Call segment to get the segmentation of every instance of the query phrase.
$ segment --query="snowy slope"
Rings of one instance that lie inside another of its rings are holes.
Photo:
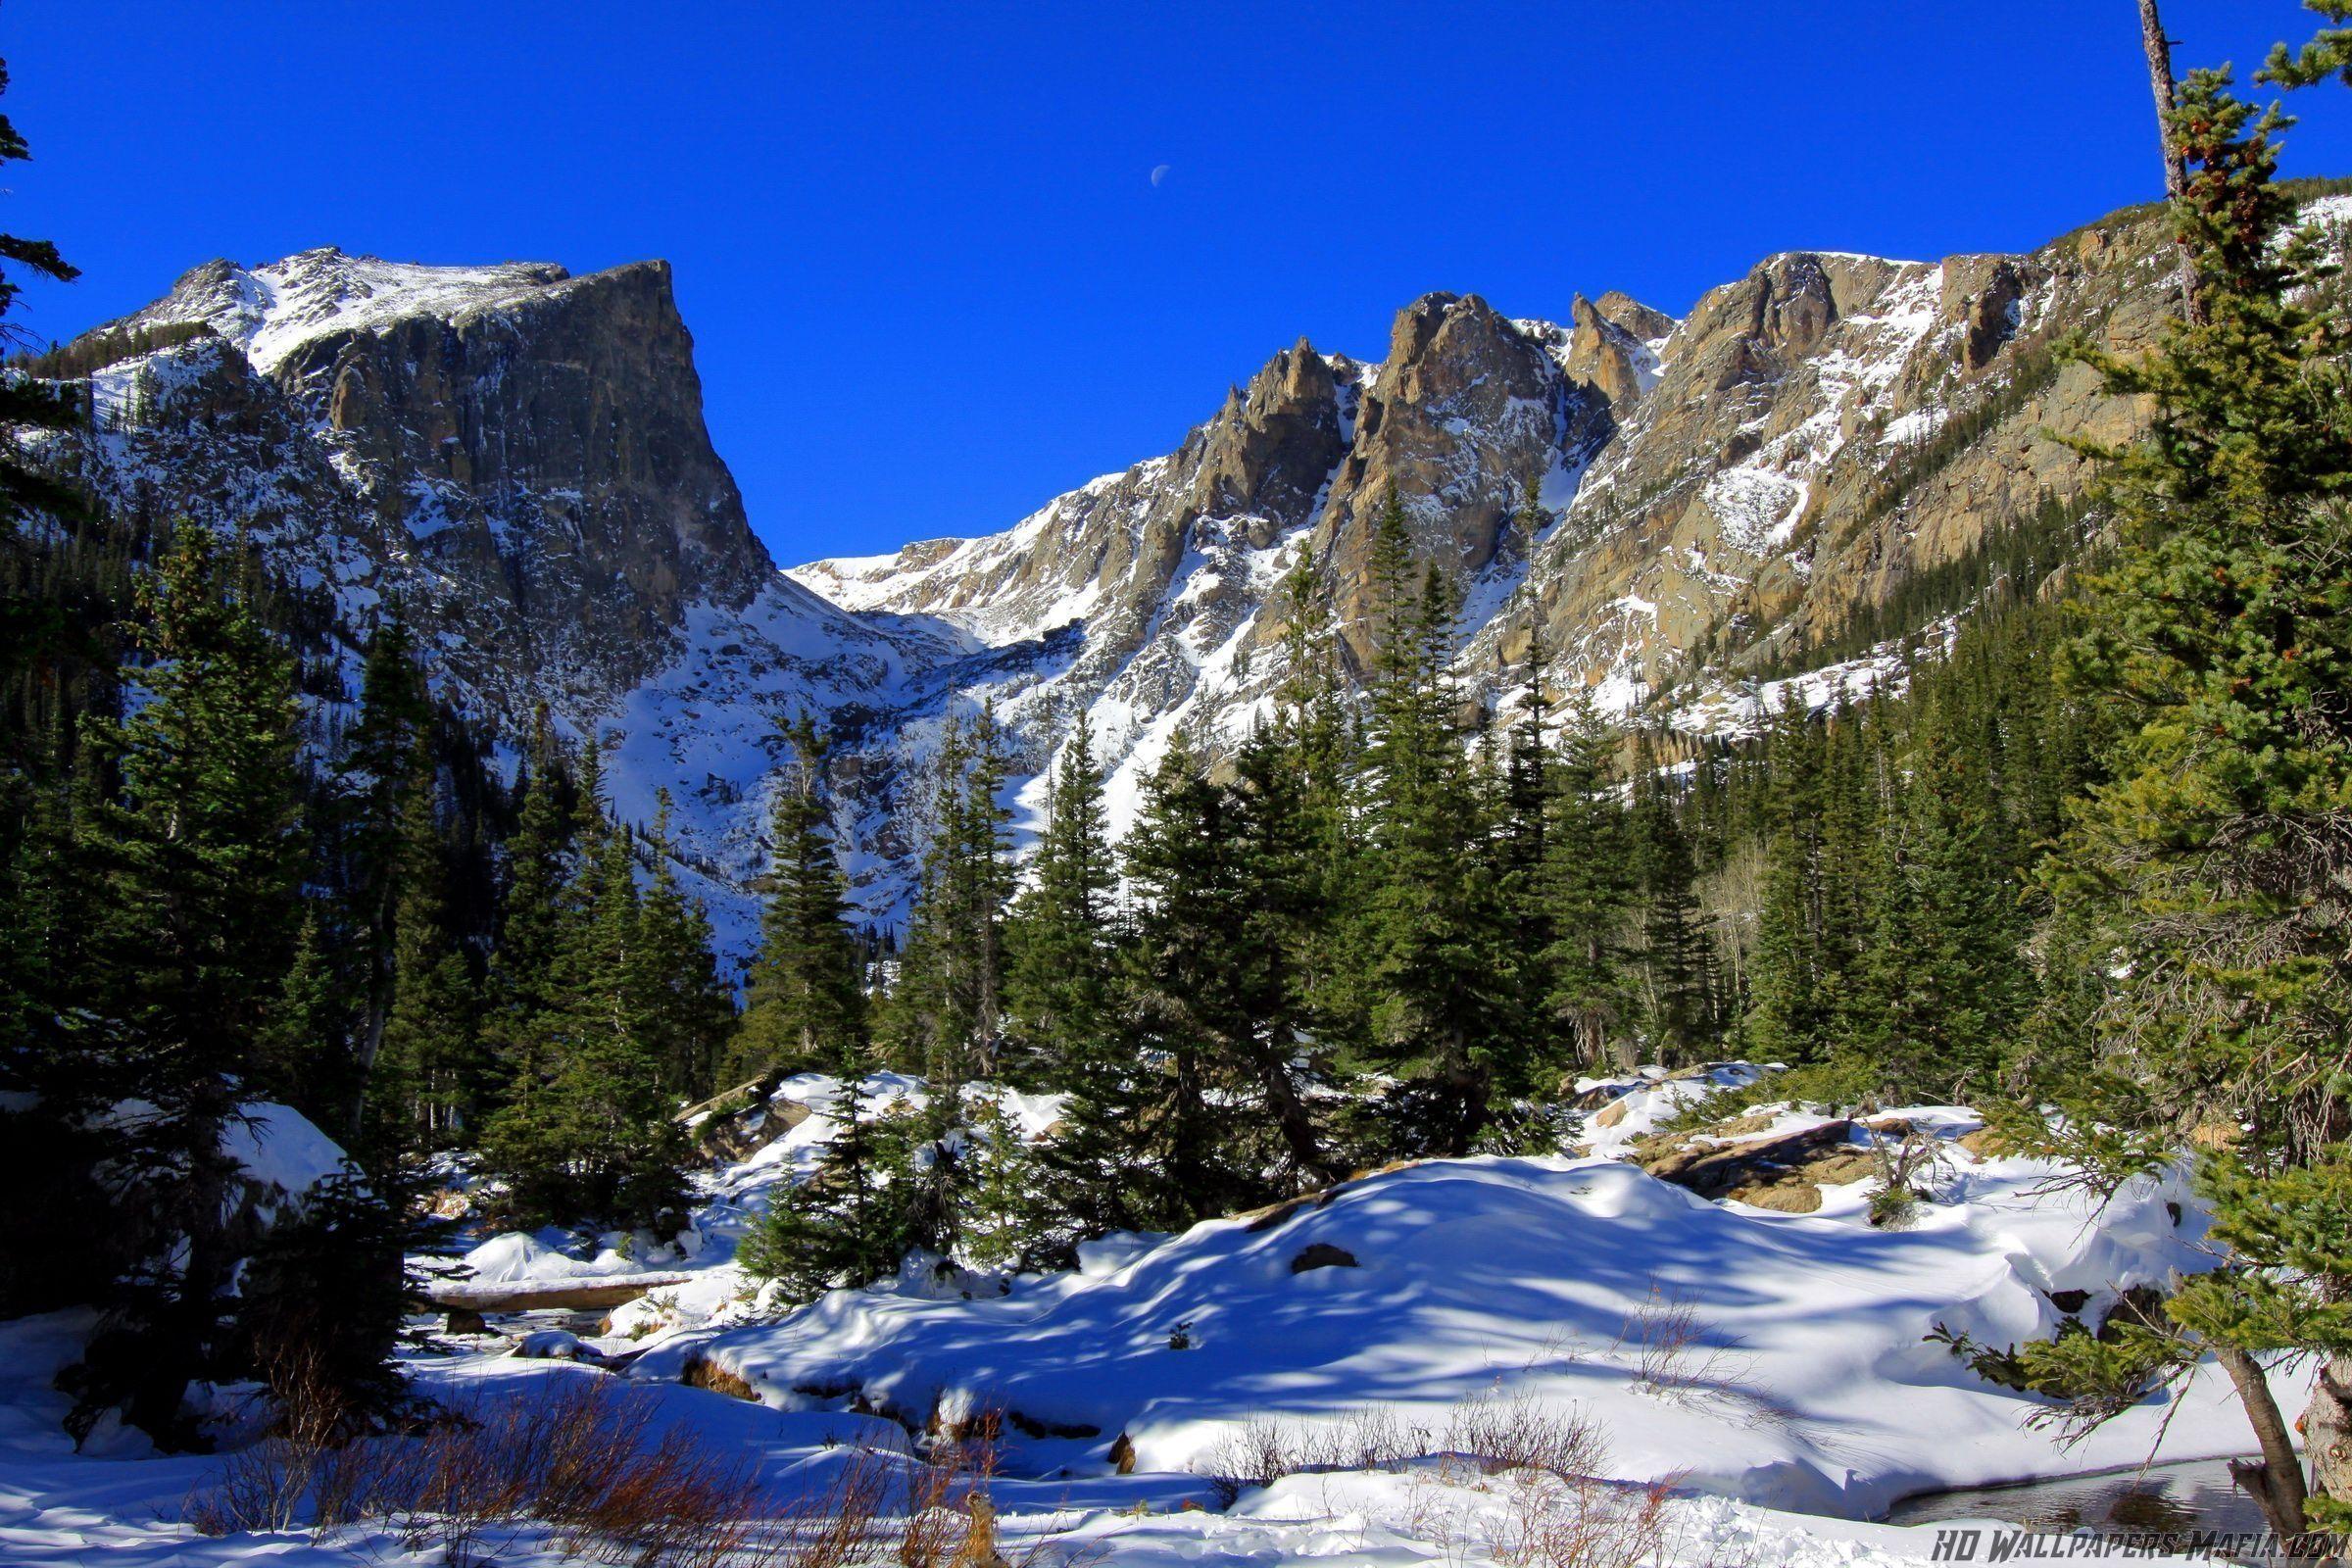
[[[731,1241],[783,1182],[805,1179],[834,1127],[840,1086],[812,1075],[784,1084],[770,1108],[793,1123],[780,1139],[707,1181],[688,1286],[618,1311],[609,1352],[646,1351],[617,1385],[662,1431],[682,1430],[757,1478],[760,1507],[791,1508],[821,1494],[864,1449],[909,1478],[922,1429],[988,1407],[1018,1413],[992,1494],[1007,1561],[1077,1560],[1139,1568],[1232,1560],[1285,1568],[1335,1561],[1411,1568],[1544,1568],[1531,1529],[1574,1531],[1606,1519],[1627,1555],[1565,1560],[1689,1567],[1889,1568],[1937,1558],[1936,1532],[1853,1522],[1915,1489],[2243,1450],[2243,1422],[2218,1377],[2138,1410],[2071,1451],[2021,1424],[2034,1402],[1979,1382],[1922,1335],[1936,1321],[1999,1342],[2050,1329],[2053,1291],[2108,1292],[2202,1266],[2200,1211],[2179,1185],[2147,1185],[2099,1214],[2048,1190],[2049,1166],[1980,1154],[1955,1141],[1979,1123],[1958,1106],[1897,1112],[1951,1139],[1936,1201],[1912,1231],[1872,1230],[1859,1182],[1805,1217],[1707,1202],[1608,1157],[1436,1160],[1364,1177],[1292,1210],[1090,1246],[1078,1272],[1015,1280],[1008,1295],[966,1299],[907,1283],[833,1294],[781,1321],[745,1321]],[[367,1524],[335,1535],[194,1536],[185,1520],[224,1472],[222,1457],[154,1458],[135,1443],[76,1455],[58,1425],[67,1401],[50,1384],[91,1326],[84,1315],[0,1323],[0,1560],[49,1568],[105,1560],[188,1568],[438,1560]],[[407,1361],[418,1392],[466,1409],[535,1400],[612,1374],[564,1361],[572,1336],[543,1331],[505,1348]],[[1484,1466],[1415,1436],[1447,1434],[1466,1411],[1525,1432],[1536,1422],[1583,1423],[1597,1482]],[[1708,1093],[1753,1081],[1758,1069],[1728,1062],[1697,1078],[1658,1074],[1588,1086],[1626,1107],[1596,1146],[1610,1151]],[[1347,1444],[1386,1432],[1396,1456],[1326,1463],[1227,1493],[1237,1435],[1310,1450],[1318,1433]],[[484,1278],[579,1280],[644,1266],[616,1252],[583,1261],[513,1235],[472,1253]],[[301,1185],[323,1156],[273,1117],[251,1164]],[[695,1360],[747,1377],[759,1403],[679,1383]],[[219,1390],[212,1407],[232,1447],[254,1429],[244,1391]],[[544,1530],[500,1534],[500,1561],[555,1565]],[[1005,1107],[1030,1137],[1054,1121],[1051,1100],[1008,1096]],[[864,1086],[875,1102],[920,1102],[921,1084],[888,1074]],[[1112,1436],[1125,1438],[1133,1473],[1108,1461]],[[716,1311],[712,1327],[661,1327]]]
[[[1937,1324],[2000,1345],[2056,1329],[2049,1293],[2080,1289],[2104,1301],[2121,1289],[2202,1267],[2199,1216],[2182,1184],[2146,1185],[2095,1214],[2082,1200],[2040,1191],[2054,1171],[2034,1161],[1979,1157],[1954,1145],[1943,1199],[1910,1231],[1872,1229],[1861,1182],[1802,1217],[1709,1202],[1607,1157],[1432,1161],[1353,1182],[1285,1219],[1210,1221],[1139,1253],[1113,1251],[1076,1273],[1020,1279],[1003,1298],[942,1301],[891,1291],[838,1292],[776,1324],[682,1334],[658,1344],[634,1368],[638,1377],[673,1378],[698,1357],[744,1378],[777,1409],[828,1408],[847,1395],[918,1425],[932,1412],[996,1403],[1038,1429],[1093,1435],[1027,1445],[1028,1464],[1092,1470],[1123,1435],[1140,1470],[1199,1468],[1252,1421],[1335,1428],[1370,1407],[1442,1428],[1448,1408],[1493,1393],[1590,1415],[1606,1432],[1613,1474],[1634,1480],[1673,1476],[1702,1490],[1778,1507],[1867,1518],[1911,1492],[2140,1461],[2241,1452],[2249,1440],[2225,1379],[2213,1368],[2175,1402],[2158,1397],[2071,1450],[2024,1423],[2037,1401],[1984,1383],[1925,1336]],[[1676,1315],[1687,1314],[1690,1345],[1672,1349]],[[1975,1126],[1973,1116],[1945,1111],[1947,1132]]]
[[[419,630],[437,692],[492,725],[507,768],[540,703],[569,739],[606,745],[612,805],[628,821],[650,825],[666,789],[687,878],[710,904],[725,951],[738,957],[749,948],[768,779],[780,757],[777,726],[799,713],[890,712],[931,672],[974,654],[978,643],[945,624],[851,613],[774,572],[703,428],[690,346],[658,263],[575,278],[554,265],[437,268],[346,255],[330,247],[250,269],[220,261],[194,270],[148,309],[103,332],[135,344],[127,328],[200,322],[214,335],[115,361],[87,377],[93,429],[46,447],[124,514],[181,513],[253,539],[289,581],[331,597],[344,684],[356,693],[360,647],[394,600]],[[880,813],[850,805],[843,825],[850,837],[884,833]],[[318,731],[330,735],[349,710],[327,703]]]
[[[2163,319],[2159,228],[2132,220],[2020,256],[1955,256],[1937,264],[1801,250],[1769,257],[1676,318],[1621,298],[1574,302],[1567,322],[1504,317],[1474,297],[1431,295],[1399,312],[1387,358],[1375,364],[1285,350],[1172,452],[1066,492],[1003,532],[789,567],[787,575],[851,610],[925,616],[1004,650],[1070,628],[1070,657],[956,681],[956,701],[993,698],[1014,729],[1019,772],[1045,769],[1077,712],[1089,715],[1107,770],[1114,827],[1130,820],[1142,784],[1178,733],[1214,758],[1250,732],[1284,675],[1282,582],[1303,554],[1320,562],[1347,662],[1366,655],[1368,535],[1387,485],[1397,486],[1421,557],[1449,570],[1463,592],[1455,670],[1467,692],[1509,713],[1532,642],[1544,640],[1555,689],[1580,683],[1599,710],[1704,735],[1745,733],[1788,699],[1816,709],[1905,681],[1907,659],[1936,656],[1951,628],[1755,691],[1741,669],[1836,632],[1918,574],[1967,556],[1998,525],[2082,489],[2082,463],[2044,429],[2105,441],[2128,436],[2136,415],[2080,369],[2050,373],[2049,344],[2076,327],[2129,351]],[[1979,437],[1954,451],[1935,440],[1956,414],[1991,411]],[[917,766],[929,742],[918,724],[876,749]],[[1514,516],[1530,479],[1543,509],[1531,534]],[[1039,794],[1016,778],[1012,798],[1027,822]]]
[[[1257,1568],[1476,1568],[1527,1559],[1504,1551],[1519,1524],[1517,1480],[1443,1472],[1298,1476],[1243,1497],[1225,1513],[1201,1505],[1215,1499],[1196,1479],[1143,1476],[1039,1484],[1000,1479],[989,1486],[1006,1557],[1013,1562],[1090,1562],[1107,1568],[1182,1568],[1207,1562],[1257,1564]],[[412,1542],[378,1524],[316,1534],[306,1530],[204,1537],[187,1523],[194,1504],[220,1485],[227,1459],[212,1455],[128,1459],[74,1454],[56,1424],[65,1399],[48,1386],[87,1324],[68,1314],[0,1323],[0,1558],[17,1568],[87,1568],[96,1561],[141,1568],[343,1568],[355,1562],[419,1568],[446,1560],[438,1541]],[[917,1473],[888,1423],[846,1414],[783,1415],[697,1389],[638,1384],[626,1392],[650,1415],[652,1434],[684,1433],[725,1462],[748,1465],[764,1507],[788,1512],[821,1499],[858,1450],[868,1446],[905,1474]],[[1900,1568],[1936,1558],[1936,1531],[1854,1524],[1757,1508],[1700,1495],[1668,1499],[1648,1561],[1664,1565],[1774,1564],[1778,1568]],[[601,1374],[561,1362],[478,1356],[414,1361],[410,1373],[420,1393],[464,1407],[547,1399]],[[516,1568],[556,1568],[573,1562],[545,1530],[523,1527],[480,1544]]]
[[[259,371],[273,372],[299,348],[332,333],[369,330],[423,314],[455,321],[465,313],[512,307],[569,279],[567,270],[552,264],[514,263],[492,266],[429,266],[352,256],[327,245],[249,269],[221,263],[191,272],[164,299],[126,319],[129,326],[201,320],[238,347]]]

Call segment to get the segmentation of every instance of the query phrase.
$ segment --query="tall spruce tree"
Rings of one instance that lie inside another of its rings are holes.
[[[432,711],[424,678],[407,623],[395,608],[371,636],[364,662],[359,717],[347,737],[345,755],[338,767],[343,842],[340,874],[346,887],[347,944],[357,1017],[342,1120],[356,1134],[368,1081],[380,1047],[396,982],[397,916],[411,874],[428,874],[414,852],[411,803],[431,791],[434,770],[429,743]],[[320,1062],[325,1073],[334,1076],[341,1063]]]
[[[529,743],[514,783],[519,802],[515,828],[504,846],[498,927],[487,981],[483,1040],[505,1088],[501,1100],[528,1099],[545,1078],[548,1038],[543,1021],[556,1005],[555,975],[576,829],[566,786],[562,750],[544,706],[535,711]]]
[[[1145,1224],[1176,1228],[1236,1206],[1248,1191],[1210,1115],[1211,1094],[1245,1062],[1252,1019],[1246,974],[1260,956],[1251,952],[1229,793],[1210,780],[1198,756],[1179,738],[1152,776],[1122,860],[1133,906],[1122,989],[1130,1068],[1142,1080],[1143,1102],[1125,1108],[1133,1118],[1122,1185],[1141,1204]]]
[[[1285,661],[1273,726],[1263,738],[1274,750],[1262,765],[1285,769],[1296,783],[1298,823],[1304,860],[1298,867],[1291,959],[1304,1022],[1326,1054],[1360,1051],[1366,1039],[1361,930],[1350,916],[1369,883],[1372,865],[1363,852],[1355,797],[1360,736],[1341,672],[1342,648],[1334,629],[1330,584],[1311,547],[1303,547],[1285,581],[1283,598]]]
[[[805,1302],[830,1289],[864,1285],[893,1274],[912,1243],[907,1235],[904,1180],[908,1152],[904,1134],[884,1127],[866,1086],[875,1065],[869,1043],[860,1035],[840,1040],[831,1066],[840,1087],[827,1112],[837,1124],[808,1179],[779,1193],[744,1241],[738,1259],[751,1278],[773,1283],[787,1302]]]
[[[1641,1010],[1643,1034],[1657,1059],[1674,1065],[1699,1053],[1711,1030],[1709,959],[1694,889],[1696,862],[1670,786],[1661,777],[1651,741],[1643,734],[1635,746],[1632,818],[1629,824],[1632,881],[1637,897]]]
[[[1971,1100],[1992,1092],[2001,1061],[2030,1005],[2031,986],[2010,865],[1991,844],[1994,807],[1984,790],[1984,754],[1954,744],[1936,713],[1917,714],[1907,778],[1877,834],[1881,850],[1872,868],[1867,955],[1858,962],[1854,1015],[1844,1047],[1856,1056],[1854,1080],[1871,1083],[1890,1101]]]
[[[1508,910],[1490,854],[1486,795],[1466,747],[1457,690],[1448,672],[1455,601],[1443,572],[1432,563],[1409,619],[1396,620],[1395,585],[1383,581],[1379,594],[1388,607],[1367,754],[1369,849],[1376,869],[1361,909],[1368,997],[1369,1052],[1376,1062],[1410,1079],[1396,1098],[1407,1146],[1443,1154],[1467,1153],[1488,1124],[1495,1098],[1525,1088],[1533,1065],[1520,1033],[1516,979],[1509,971]],[[1395,523],[1383,522],[1381,556],[1396,554]]]
[[[1016,1048],[1015,1077],[1056,1087],[1068,1079],[1073,1062],[1103,1048],[1110,1019],[1117,930],[1113,912],[1117,878],[1105,818],[1102,781],[1094,754],[1091,720],[1082,710],[1073,724],[1050,782],[1046,826],[1006,925],[1006,997]]]
[[[405,807],[397,877],[399,894],[393,912],[392,986],[367,1089],[366,1148],[380,1160],[443,1150],[461,1142],[474,1122],[487,1072],[478,1048],[478,999],[470,964],[454,925],[446,890],[447,869],[426,741],[420,734],[413,786]]]
[[[2352,849],[2342,826],[2352,794],[2352,411],[2341,362],[2352,335],[2333,291],[2299,286],[2321,269],[2321,250],[2273,180],[2282,118],[2236,99],[2224,73],[2190,74],[2171,122],[2191,173],[2173,217],[2198,275],[2202,312],[2137,363],[2091,355],[2113,391],[2152,400],[2151,432],[2132,448],[2099,453],[2120,549],[2090,588],[2083,629],[2065,660],[2075,689],[2122,715],[2105,767],[2042,875],[2058,906],[2084,923],[2063,950],[2090,957],[2089,1033],[2040,1061],[2044,1090],[2071,1111],[2069,1151],[2116,1183],[2197,1141],[2224,1266],[2184,1283],[2158,1319],[2098,1358],[2179,1367],[2211,1352],[2231,1376],[2263,1453],[2234,1471],[2281,1533],[2352,1524]],[[2308,1475],[2262,1364],[2287,1354],[2317,1354],[2322,1368],[2301,1422]],[[2279,81],[2296,85],[2342,68],[2341,33],[2273,59]]]
[[[892,1042],[898,1055],[941,1087],[952,1087],[992,1072],[1004,1036],[1004,910],[1012,893],[1008,831],[1010,815],[1000,800],[1007,764],[993,704],[986,705],[968,728],[951,721],[940,755],[941,781],[929,843],[901,958],[901,976],[890,1006]]]
[[[603,814],[598,750],[592,744],[582,755],[578,865],[558,898],[551,983],[542,1008],[520,1021],[530,1048],[523,1064],[524,1077],[484,1130],[484,1164],[505,1182],[511,1218],[535,1223],[594,1222],[659,1228],[671,1222],[683,1196],[684,1140],[664,1086],[664,1061],[650,1041],[647,993],[633,962],[641,910],[629,836]]]
[[[646,1050],[659,1064],[662,1088],[675,1101],[699,1101],[714,1093],[721,1054],[737,1027],[737,1016],[730,989],[718,971],[713,953],[713,931],[705,905],[685,893],[676,874],[676,850],[670,834],[672,801],[666,789],[658,791],[656,823],[646,845],[653,868],[641,900],[634,942],[624,972]]]
[[[729,1077],[737,1081],[768,1073],[829,1070],[864,1041],[867,1026],[862,956],[851,924],[847,883],[831,827],[831,809],[824,783],[829,742],[806,714],[783,731],[792,756],[777,777],[769,826],[770,867],[762,887],[761,942],[749,975],[749,1003],[735,1044]]]
[[[1825,787],[1822,775],[1823,732],[1793,699],[1774,718],[1768,741],[1771,774],[1764,871],[1748,985],[1752,1003],[1743,1026],[1748,1050],[1760,1059],[1798,1063],[1822,1060],[1834,1045],[1835,984],[1825,971],[1817,913],[1823,870]]]
[[[1329,1133],[1317,1115],[1315,1091],[1323,1080],[1325,1004],[1320,987],[1340,910],[1330,902],[1325,858],[1329,826],[1313,770],[1303,762],[1298,734],[1278,723],[1255,732],[1234,759],[1221,849],[1237,886],[1238,950],[1229,956],[1227,976],[1243,1025],[1235,1041],[1241,1088],[1276,1146],[1256,1162],[1282,1187],[1322,1186],[1344,1173],[1328,1145]]]
[[[334,968],[326,955],[318,907],[315,902],[305,909],[292,959],[255,1044],[251,1077],[255,1091],[299,1109],[316,1122],[330,1126],[343,1108],[347,1063],[338,1048],[346,1036],[347,1020]]]
[[[1548,945],[1542,955],[1544,1011],[1557,1039],[1589,1069],[1610,1064],[1610,1051],[1630,1047],[1627,1016],[1634,992],[1626,952],[1627,924],[1635,892],[1627,832],[1614,767],[1615,739],[1581,689],[1569,695],[1552,791],[1538,894]]]
[[[148,1233],[139,1265],[120,1288],[75,1378],[77,1433],[111,1407],[164,1443],[188,1442],[180,1401],[188,1382],[216,1369],[225,1347],[229,1282],[237,1262],[225,1198],[234,1167],[222,1147],[253,1054],[293,955],[302,860],[292,659],[223,588],[229,571],[210,531],[183,524],[140,591],[143,704],[125,721],[95,726],[91,741],[121,781],[117,794],[93,800],[80,821],[79,862],[94,876],[96,899],[82,970],[90,1013],[67,1065],[81,1081],[71,1099],[104,1106],[135,1102],[144,1108],[120,1118],[108,1152]]]

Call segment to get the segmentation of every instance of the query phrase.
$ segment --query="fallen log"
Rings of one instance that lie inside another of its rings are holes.
[[[558,1280],[494,1282],[468,1281],[435,1282],[427,1287],[427,1298],[438,1307],[481,1313],[540,1310],[583,1310],[611,1308],[638,1298],[652,1291],[688,1282],[693,1276],[685,1271],[603,1276],[583,1276]]]

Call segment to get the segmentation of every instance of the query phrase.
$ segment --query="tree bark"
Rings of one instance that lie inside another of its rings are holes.
[[[1292,1078],[1290,1067],[1270,1050],[1260,1058],[1265,1062],[1260,1081],[1294,1163],[1312,1181],[1328,1185],[1338,1174],[1328,1163],[1307,1107]]]
[[[2352,1355],[2336,1354],[2325,1360],[2301,1423],[2309,1465],[2309,1494],[2341,1501],[2352,1500]]]
[[[2161,23],[2157,0],[2137,0],[2142,39],[2157,115],[2160,146],[2168,200],[2177,205],[2185,199],[2187,184],[2186,166],[2169,119],[2178,101],[2171,55],[2172,45]],[[2180,283],[2184,320],[2196,325],[2205,319],[2193,258],[2184,242],[2180,243]]]
[[[2230,1462],[2231,1477],[2258,1502],[2275,1531],[2284,1539],[2304,1534],[2306,1491],[2302,1470],[2287,1425],[2271,1392],[2263,1370],[2250,1352],[2230,1348],[2219,1348],[2216,1355],[2230,1378],[2257,1438],[2262,1459]]]

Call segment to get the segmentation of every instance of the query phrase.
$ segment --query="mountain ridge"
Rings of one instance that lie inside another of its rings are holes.
[[[1173,450],[1060,494],[1004,531],[776,569],[702,422],[700,382],[665,263],[641,262],[577,276],[551,263],[434,269],[318,249],[252,269],[208,262],[144,310],[75,340],[90,349],[199,327],[190,338],[128,354],[78,377],[96,419],[52,454],[110,505],[247,528],[279,570],[333,594],[352,648],[395,599],[421,623],[437,682],[511,737],[535,705],[609,747],[615,808],[649,820],[658,788],[676,797],[681,847],[706,875],[732,951],[747,944],[775,722],[804,708],[834,714],[852,743],[836,769],[837,824],[866,914],[886,923],[905,907],[948,716],[995,703],[1014,757],[1007,804],[1032,824],[1045,771],[1080,710],[1093,716],[1120,822],[1178,730],[1218,753],[1261,717],[1281,672],[1277,587],[1302,548],[1319,561],[1348,663],[1366,659],[1369,527],[1392,481],[1405,502],[1416,546],[1463,587],[1457,666],[1472,698],[1507,710],[1534,637],[1602,709],[1703,731],[1754,710],[1746,671],[1790,662],[1920,573],[1978,550],[2002,519],[2082,491],[2081,461],[2037,431],[2119,439],[2135,416],[2050,353],[2065,331],[2129,351],[2156,331],[2166,303],[2161,223],[2127,213],[2021,256],[1959,256],[1935,264],[1794,250],[1767,258],[1674,318],[1620,293],[1571,297],[1566,322],[1503,316],[1479,295],[1427,294],[1398,312],[1383,361],[1321,354],[1303,338],[1276,353]]]

